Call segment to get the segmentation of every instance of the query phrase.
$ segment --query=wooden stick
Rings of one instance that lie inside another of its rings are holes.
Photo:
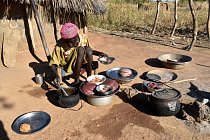
[[[167,82],[168,84],[175,83],[180,83],[189,81],[193,81],[197,79],[195,78],[191,79],[186,79],[177,81]]]
[[[34,0],[31,0],[31,5],[34,13],[34,17],[36,21],[37,25],[40,35],[42,42],[45,52],[45,53],[47,57],[48,61],[50,61],[51,56],[48,48],[44,33],[40,20],[37,10],[35,6],[35,4]]]
[[[28,19],[27,17],[28,21],[29,27],[31,38],[33,50],[33,52],[36,52],[36,45],[34,40],[34,36],[32,23],[29,17]]]
[[[156,28],[159,15],[160,7],[160,1],[158,0],[157,2],[157,6],[156,15],[153,27],[151,34],[153,35],[155,32]]]

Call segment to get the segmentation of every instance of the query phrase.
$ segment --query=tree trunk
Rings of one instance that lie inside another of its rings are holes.
[[[170,35],[170,37],[173,37],[174,34],[177,26],[177,22],[178,18],[177,13],[177,7],[178,5],[177,0],[175,0],[174,7],[174,22],[173,29]]]
[[[160,6],[160,1],[158,0],[157,3],[157,8],[156,15],[153,28],[151,34],[154,34],[155,32],[156,27],[157,25],[157,21],[159,16]]]
[[[194,5],[193,0],[189,0],[189,5],[191,12],[193,20],[193,38],[191,42],[191,43],[187,49],[188,50],[190,51],[194,49],[193,48],[196,42],[197,38],[197,32],[198,28],[197,30],[198,26],[197,19],[196,17]]]
[[[208,16],[207,25],[208,39],[210,42],[210,0],[208,0]]]

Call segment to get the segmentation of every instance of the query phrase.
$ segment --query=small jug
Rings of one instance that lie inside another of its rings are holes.
[[[36,84],[42,85],[43,83],[43,74],[36,74],[35,77]]]

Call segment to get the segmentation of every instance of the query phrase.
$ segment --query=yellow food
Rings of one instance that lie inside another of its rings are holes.
[[[30,125],[26,123],[23,123],[21,124],[19,130],[20,128],[20,132],[30,132],[31,130],[31,129]]]

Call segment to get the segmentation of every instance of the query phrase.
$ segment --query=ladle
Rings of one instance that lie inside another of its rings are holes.
[[[68,94],[63,87],[59,84],[58,85],[58,86],[63,92],[65,96],[68,96]]]

